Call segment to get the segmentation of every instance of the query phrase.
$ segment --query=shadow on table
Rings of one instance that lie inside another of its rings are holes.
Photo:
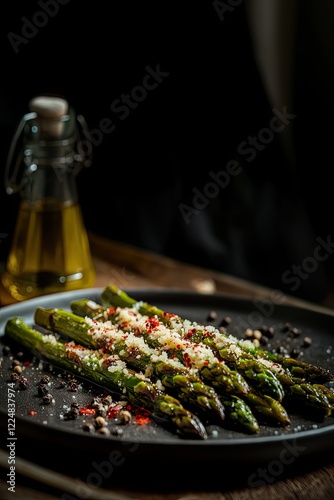
[[[286,453],[282,454],[276,459],[266,460],[253,457],[240,457],[239,461],[235,459],[230,461],[215,459],[192,460],[191,456],[175,456],[175,460],[160,455],[146,459],[141,453],[140,460],[133,454],[121,454],[116,450],[92,455],[89,450],[85,451],[65,446],[60,448],[49,443],[45,445],[26,439],[20,439],[19,448],[20,457],[30,462],[60,473],[66,475],[76,483],[76,496],[62,492],[58,498],[69,500],[87,498],[92,498],[87,492],[89,488],[98,489],[111,489],[115,491],[126,491],[139,499],[138,492],[157,494],[169,493],[204,492],[217,491],[225,493],[246,488],[255,488],[273,485],[278,482],[306,475],[334,462],[329,453],[323,453],[319,456],[293,457],[293,453],[298,454],[298,447],[287,449]],[[35,481],[22,477],[21,484],[27,486]],[[17,471],[17,482],[20,482],[20,471]],[[53,492],[57,490],[56,484]]]

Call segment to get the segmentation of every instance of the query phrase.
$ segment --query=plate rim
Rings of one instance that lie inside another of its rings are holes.
[[[229,438],[223,438],[200,441],[193,439],[187,439],[173,438],[165,440],[149,441],[136,441],[140,447],[155,448],[159,446],[171,447],[172,449],[181,447],[185,450],[195,448],[199,450],[224,448],[223,456],[225,457],[226,451],[244,446],[254,446],[256,449],[264,445],[275,445],[294,440],[309,442],[334,434],[334,423],[323,427],[289,432],[288,434],[283,434],[259,436],[241,436],[237,439]],[[39,303],[73,300],[77,297],[87,296],[87,298],[99,295],[105,287],[94,287],[90,288],[61,292],[45,295],[2,307],[0,311],[0,337],[3,337],[3,327],[8,318],[12,316],[12,312],[19,311],[35,307]],[[135,293],[138,297],[142,294],[170,297],[205,297],[205,300],[221,298],[231,300],[237,304],[240,303],[249,304],[255,297],[242,296],[220,292],[216,292],[209,294],[204,294],[196,291],[188,290],[142,287],[122,287],[123,290],[130,294]],[[109,442],[109,447],[120,440],[111,438],[103,441],[100,436],[88,435],[75,430],[76,438],[81,436],[84,440],[88,439],[100,444]],[[318,311],[304,309],[294,305],[275,303],[279,308],[302,311],[308,311],[313,315],[327,316],[334,323],[334,317]],[[19,421],[25,424],[39,428],[42,424],[30,420],[26,416],[16,416]],[[73,435],[73,429],[62,428],[58,431],[63,436]],[[0,408],[0,414],[3,418],[6,413],[4,409]],[[133,443],[133,440],[124,439],[123,442]],[[53,427],[52,432],[58,432]]]

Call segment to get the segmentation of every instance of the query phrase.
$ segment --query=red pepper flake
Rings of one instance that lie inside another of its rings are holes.
[[[185,336],[185,339],[190,340],[193,336],[193,335],[197,333],[197,329],[196,328],[192,328],[191,330],[190,328]]]
[[[159,319],[155,317],[150,317],[146,322],[146,328],[149,334],[154,328],[160,326],[160,321]]]
[[[80,409],[79,412],[80,415],[95,415],[95,409],[86,407],[84,407]]]
[[[163,317],[168,318],[173,318],[178,316],[175,313],[163,312]]]
[[[65,343],[65,347],[66,347],[72,350],[85,350],[86,348],[81,345],[77,344],[74,344],[70,342],[71,343]]]
[[[28,415],[31,416],[36,416],[37,414],[38,413],[34,410],[32,410],[28,412]]]
[[[119,412],[119,411],[123,409],[123,407],[121,404],[117,403],[113,406],[110,406],[108,409],[106,417],[108,420],[116,418],[116,417]]]
[[[184,353],[184,358],[185,364],[187,367],[191,367],[192,363],[191,364],[191,359],[188,353]]]
[[[29,361],[25,361],[24,360],[23,365],[26,367],[30,366],[31,362]]]
[[[140,425],[146,425],[151,422],[151,420],[149,412],[146,410],[136,410],[134,415],[134,419],[137,424]]]

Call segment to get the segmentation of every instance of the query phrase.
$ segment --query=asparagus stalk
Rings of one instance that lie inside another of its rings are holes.
[[[272,397],[263,397],[247,385],[247,391],[241,394],[230,388],[230,373],[239,373],[226,368],[226,364],[218,360],[207,346],[203,346],[202,353],[200,344],[195,346],[193,343],[189,342],[174,335],[174,345],[164,334],[165,327],[162,331],[163,336],[155,335],[153,331],[145,331],[145,326],[147,322],[150,326],[159,327],[159,323],[154,320],[152,324],[147,317],[140,315],[136,310],[125,308],[106,308],[92,301],[84,300],[71,302],[71,309],[77,313],[95,318],[103,319],[105,321],[110,320],[119,326],[123,326],[127,332],[136,332],[136,335],[142,336],[149,345],[164,347],[168,345],[167,351],[169,355],[175,356],[182,362],[191,365],[193,357],[198,366],[199,362],[198,355],[200,352],[202,360],[198,370],[199,375],[205,382],[214,387],[221,396],[227,397],[233,394],[242,398],[247,405],[254,409],[259,419],[263,422],[268,423],[268,421],[281,425],[287,425],[291,422],[286,411],[282,405]],[[231,405],[226,405],[224,399],[225,409],[231,408]],[[120,312],[125,313],[125,317],[120,318]],[[141,322],[135,321],[140,316],[142,320]],[[135,319],[131,323],[131,317]],[[168,332],[170,336],[173,333]]]
[[[177,358],[182,363],[197,370],[200,377],[214,387],[219,393],[224,395],[233,394],[242,397],[250,391],[249,385],[242,375],[236,371],[231,369],[227,364],[217,359],[209,348],[199,345],[194,349],[188,349],[186,353],[186,362],[184,358],[185,351],[182,347],[187,346],[194,347],[193,343],[184,341],[182,346],[179,338],[174,336],[174,346],[162,346],[161,339],[146,331],[142,330],[140,332],[136,330],[138,335],[142,336],[150,347],[160,349],[164,348],[169,357]],[[122,323],[117,319],[118,313],[118,308],[104,308],[88,300],[84,301],[75,301],[71,303],[72,310],[82,314],[84,310],[87,316],[109,320],[113,322],[126,331],[134,331],[137,327],[128,322]],[[196,358],[197,368],[192,362]],[[201,361],[199,358],[199,354],[202,354]],[[97,316],[96,311],[99,311]]]
[[[305,381],[309,381],[313,383],[322,384],[334,380],[334,374],[328,370],[301,360],[297,360],[294,358],[267,351],[259,347],[252,345],[249,341],[241,340],[239,343],[240,347],[261,360],[265,360],[270,362],[273,364],[280,364],[282,367],[290,372],[292,379],[295,378],[302,379]]]
[[[291,421],[287,411],[280,402],[268,395],[259,395],[256,391],[252,390],[245,396],[245,400],[250,406],[255,414],[265,422],[269,425],[278,425],[285,426],[291,423]]]
[[[259,432],[260,428],[258,423],[250,408],[246,403],[246,402],[236,395],[226,395],[220,394],[219,397],[225,408],[224,412],[225,414],[224,423],[232,428],[236,428],[242,431],[254,433],[255,432]],[[98,321],[106,321],[115,319],[116,308],[107,308],[89,299],[71,301],[70,305],[72,312],[82,317],[88,317]],[[164,371],[164,363],[159,365]],[[179,368],[180,372],[183,373],[183,368]]]
[[[280,356],[265,350],[251,346],[249,341],[240,340],[211,327],[209,334],[203,335],[203,327],[193,322],[187,322],[196,328],[188,330],[187,337],[196,342],[204,342],[209,345],[225,359],[237,362],[236,368],[244,374],[250,364],[253,369],[258,369],[258,383],[261,379],[262,387],[266,383],[270,384],[270,375],[267,379],[268,371],[263,372],[259,365],[267,367],[276,377],[284,390],[283,401],[290,401],[298,398],[300,404],[307,410],[312,406],[314,410],[325,416],[333,413],[333,391],[322,384],[334,380],[334,376],[329,370],[289,357]],[[182,325],[186,321],[175,314],[166,312],[145,302],[139,302],[128,296],[125,292],[114,285],[110,285],[103,290],[101,297],[102,303],[119,307],[132,307],[144,314],[151,314],[156,316],[167,325],[175,323]],[[112,314],[112,309],[107,308],[107,313],[101,308],[99,314]],[[257,359],[258,364],[252,365],[253,359]],[[224,345],[226,341],[225,347],[221,347],[220,340]],[[303,388],[298,387],[303,383]],[[251,397],[248,395],[248,402]]]
[[[260,427],[257,420],[249,406],[243,399],[235,395],[231,395],[229,396],[221,396],[221,399],[224,405],[225,409],[225,425],[230,427],[234,429],[238,429],[245,432],[256,433],[260,431]]]
[[[174,314],[168,313],[154,306],[142,301],[138,302],[134,299],[128,296],[124,291],[113,285],[109,285],[102,292],[101,297],[101,301],[108,306],[130,307],[135,307],[139,313],[150,317],[155,316],[159,318],[165,325],[176,330],[181,337],[185,337],[190,341],[203,344],[210,348],[214,354],[224,361],[233,371],[242,375],[244,379],[255,387],[259,393],[268,395],[277,400],[282,401],[284,394],[283,386],[274,373],[267,367],[258,361],[256,357],[244,351],[238,346],[235,338],[224,336],[216,329],[212,327],[205,328],[197,323],[188,321]]]
[[[21,345],[28,349],[37,356],[49,362],[55,366],[80,376],[99,385],[119,393],[125,391],[130,401],[137,406],[146,408],[155,420],[171,428],[182,437],[206,439],[207,435],[206,429],[199,418],[182,406],[178,400],[160,390],[158,386],[129,368],[116,355],[105,355],[102,350],[90,350],[73,342],[67,343],[58,340],[54,334],[44,334],[26,324],[22,318],[15,317],[8,320],[5,327],[5,334]]]
[[[287,396],[287,400],[297,405],[300,401],[315,414],[322,419],[324,417],[333,415],[334,405],[334,392],[325,386],[317,384],[310,384],[301,382],[290,387],[289,395]]]
[[[35,312],[35,320],[38,325],[49,330],[56,329],[60,334],[62,333],[88,347],[96,348],[101,344],[91,335],[87,334],[86,329],[86,325],[78,320],[77,316],[86,317],[86,316],[107,321],[106,308],[89,300],[73,301],[70,306],[75,312],[75,317],[67,311],[51,309],[37,308]],[[239,397],[235,395],[219,395],[220,404],[217,404],[217,395],[212,387],[204,385],[199,377],[191,376],[191,380],[194,385],[194,389],[198,392],[199,404],[202,404],[202,410],[208,410],[206,398],[214,395],[213,402],[218,405],[217,413],[223,404],[224,415],[219,414],[220,419],[224,421],[224,426],[248,433],[256,433],[260,431],[259,423],[248,405]],[[161,382],[166,386],[176,382],[181,386],[177,389],[187,388],[188,384],[187,380],[189,376],[187,371],[187,379],[182,376],[185,371],[184,367],[176,369],[174,364],[173,371],[173,376],[167,376],[166,370],[170,369],[172,366],[161,362],[155,364],[156,373],[158,377],[164,375]],[[129,362],[128,350],[124,349],[124,356],[123,360]],[[200,403],[202,389],[204,388],[205,393],[205,397]],[[144,363],[149,360],[144,355]],[[104,344],[104,350],[108,347]],[[180,376],[175,377],[176,373]]]
[[[262,362],[264,360],[270,361],[275,365],[279,364],[282,368],[290,371],[292,377],[302,378],[313,383],[323,384],[334,380],[334,374],[324,368],[290,357],[271,352],[255,346],[250,346],[249,342],[241,340],[220,331],[216,329],[216,333],[221,333],[221,340],[227,342],[227,348],[230,343],[237,344],[242,350]],[[168,325],[175,320],[182,324],[185,321],[177,315],[166,312],[152,305],[142,301],[137,301],[121,289],[114,285],[109,285],[102,291],[101,298],[102,302],[109,307],[111,305],[123,307],[136,307],[138,311],[149,316],[158,316],[164,323]],[[209,336],[207,342],[213,344],[212,340]]]
[[[100,323],[94,320],[89,322],[86,318],[62,309],[46,309],[39,306],[35,312],[35,323],[42,327],[67,337],[82,345],[91,349],[102,349],[105,353],[118,355],[129,367],[139,371],[144,371],[154,382],[161,381],[167,392],[179,399],[195,412],[199,412],[199,416],[213,422],[220,422],[224,420],[225,416],[224,406],[214,388],[204,384],[200,378],[196,376],[176,361],[168,360],[158,351],[145,346],[143,340],[130,333],[125,333],[114,326],[109,326],[105,323]]]

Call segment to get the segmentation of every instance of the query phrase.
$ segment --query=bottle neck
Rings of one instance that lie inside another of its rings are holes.
[[[74,140],[64,139],[65,140],[53,141],[44,141],[38,142],[36,141],[26,142],[23,153],[23,158],[26,168],[28,168],[33,164],[43,167],[48,166],[51,168],[69,167],[75,173],[81,168],[82,163],[79,157],[76,153]]]
[[[71,107],[67,114],[59,116],[41,116],[36,112],[31,112],[23,117],[13,138],[7,160],[5,176],[6,190],[8,194],[24,190],[24,196],[28,197],[31,192],[27,187],[34,179],[38,179],[38,187],[37,191],[43,193],[43,186],[48,183],[46,178],[48,170],[55,183],[62,183],[69,186],[74,184],[73,179],[83,166],[87,167],[91,165],[91,148],[90,135],[84,118],[80,115],[76,115]],[[50,111],[51,108],[46,110],[44,99],[36,104],[39,109],[44,106],[42,112]],[[67,192],[75,190],[57,186],[53,189],[59,193],[62,189]],[[50,99],[46,99],[49,107]],[[82,148],[83,144],[89,147]],[[64,196],[67,200],[68,195]]]

